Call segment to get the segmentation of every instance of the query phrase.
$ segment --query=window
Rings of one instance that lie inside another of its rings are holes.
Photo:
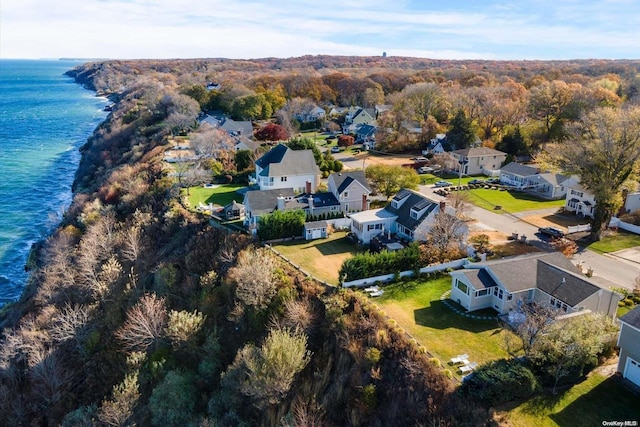
[[[343,199],[347,199],[349,196],[349,191],[344,191],[342,194]]]
[[[482,289],[478,291],[477,290],[475,295],[476,297],[485,296],[489,294],[489,290],[487,289]]]
[[[416,211],[412,210],[411,210],[410,214],[411,218],[416,219],[418,219],[418,213]]]
[[[511,294],[507,294],[507,301],[509,301],[513,299],[513,295]]]
[[[571,192],[572,195],[575,195],[579,197],[583,197],[583,192],[582,192],[575,190],[572,189]]]
[[[397,201],[392,201],[391,206],[393,207],[391,208],[396,208],[396,209],[398,208],[398,204]]]
[[[498,298],[502,300],[504,295],[504,293],[502,289],[500,289],[498,293]]]
[[[330,209],[332,211],[336,211],[337,209],[337,207],[335,206],[331,206]]]
[[[457,280],[456,283],[456,287],[461,291],[466,294],[468,294],[468,286],[464,283]]]
[[[286,176],[282,176],[284,177],[281,177],[281,182],[285,182],[287,181],[287,177]]]

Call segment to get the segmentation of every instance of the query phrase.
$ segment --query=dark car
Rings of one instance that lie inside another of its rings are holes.
[[[491,184],[500,184],[500,179],[498,178],[491,178],[487,180],[486,179],[486,183]]]
[[[542,227],[544,228],[539,228],[538,231],[540,234],[548,236],[554,238],[561,238],[565,236],[564,232],[556,228],[550,227]]]
[[[475,185],[479,185],[487,183],[483,180],[479,179],[473,179],[469,181],[468,184]]]

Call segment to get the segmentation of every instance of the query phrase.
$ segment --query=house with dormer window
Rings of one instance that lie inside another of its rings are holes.
[[[531,254],[507,259],[467,264],[464,269],[451,272],[452,281],[450,298],[470,312],[481,309],[492,308],[500,315],[508,314],[523,305],[532,303],[550,306],[558,310],[559,315],[575,313],[585,310],[603,313],[610,316],[615,316],[619,300],[619,295],[607,288],[600,287],[583,274],[570,260],[560,253]]]
[[[367,180],[363,171],[349,171],[333,173],[328,177],[328,191],[333,194],[335,198],[339,201],[341,211],[346,213],[351,212],[355,212],[367,210],[369,206],[368,196],[373,192]]]
[[[403,239],[411,241],[420,241],[425,239],[436,215],[442,211],[455,216],[455,209],[446,206],[445,202],[436,202],[412,190],[403,189],[398,192],[384,208],[360,212],[349,215],[352,221],[351,230],[363,244],[369,244],[372,238],[384,233],[392,233]]]

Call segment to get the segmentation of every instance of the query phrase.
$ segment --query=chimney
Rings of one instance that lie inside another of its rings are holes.
[[[308,202],[309,210],[311,214],[313,213],[314,205],[313,197],[310,193],[308,197]]]
[[[439,204],[439,208],[441,212],[444,212],[445,211],[446,203],[445,201],[440,201]]]
[[[306,194],[310,195],[312,193],[311,186],[311,182],[312,181],[308,180],[306,182]]]
[[[285,199],[283,196],[279,195],[277,198],[277,210],[284,210],[285,204]]]
[[[368,195],[364,194],[362,196],[362,211],[366,211],[368,208],[368,203],[367,196]]]

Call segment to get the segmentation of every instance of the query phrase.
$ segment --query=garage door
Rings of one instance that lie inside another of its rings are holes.
[[[312,231],[312,239],[318,239],[322,237],[322,234],[320,229],[315,229],[313,230]]]
[[[635,384],[640,386],[640,362],[637,361],[630,358],[628,358],[626,364],[625,372],[624,377]]]

